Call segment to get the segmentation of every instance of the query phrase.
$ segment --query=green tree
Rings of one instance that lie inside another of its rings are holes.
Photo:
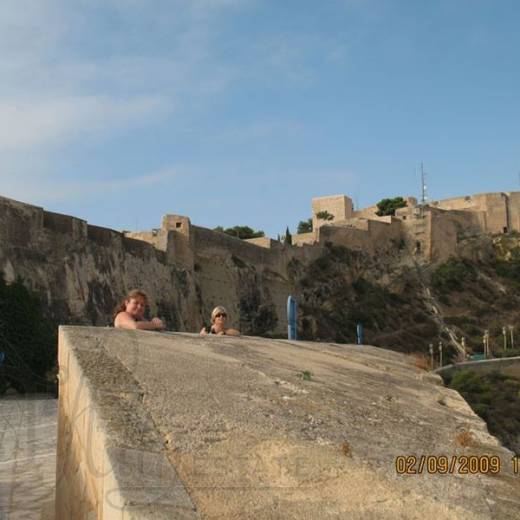
[[[400,208],[406,207],[408,202],[401,197],[396,197],[394,198],[386,198],[377,203],[378,211],[375,213],[379,216],[386,216],[391,215],[391,216],[395,215],[395,211]]]
[[[51,373],[56,365],[56,329],[48,318],[44,315],[40,301],[37,295],[26,288],[20,279],[8,286],[0,275],[0,351],[4,353],[4,359],[0,366],[0,395],[10,386],[21,392],[43,392],[53,390],[54,385]]]
[[[288,226],[287,225],[286,232],[284,238],[284,244],[292,245],[292,236],[289,230]]]
[[[257,238],[265,236],[265,233],[261,230],[255,230],[248,226],[236,226],[229,228],[224,229],[222,226],[217,226],[214,230],[224,233],[237,238],[244,239]]]
[[[333,215],[326,210],[322,211],[321,211],[316,214],[316,217],[321,220],[330,221],[334,220],[334,215]]]
[[[310,218],[304,221],[300,221],[298,224],[297,231],[298,234],[304,233],[308,233],[313,231],[313,227],[312,218]]]

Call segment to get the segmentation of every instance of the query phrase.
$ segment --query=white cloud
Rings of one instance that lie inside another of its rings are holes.
[[[130,132],[143,126],[164,120],[177,110],[193,107],[198,110],[209,99],[227,87],[234,78],[232,70],[213,58],[211,37],[218,15],[226,10],[248,4],[251,0],[175,0],[156,3],[155,7],[142,0],[1,0],[0,9],[0,175],[3,194],[17,198],[45,201],[114,189],[132,189],[171,178],[170,174],[153,174],[120,181],[74,180],[75,172],[60,173],[54,166],[63,147],[70,153],[77,142],[100,142],[118,132]],[[153,39],[162,31],[164,38],[164,53]],[[110,30],[103,26],[106,13],[114,16]],[[155,43],[148,48],[146,38]]]
[[[26,150],[47,145],[64,146],[69,141],[85,134],[102,134],[121,125],[133,123],[154,114],[159,114],[168,108],[168,101],[158,98],[136,98],[125,101],[101,96],[85,96],[81,97],[69,97],[46,101],[35,101],[27,99],[0,99],[0,151],[11,150]]]
[[[143,100],[169,99],[169,106],[177,105],[176,101],[187,93],[198,96],[214,94],[229,85],[232,74],[231,69],[214,59],[211,39],[220,11],[249,4],[252,0],[174,0],[167,2],[157,1],[155,7],[147,0],[81,0],[74,2],[63,0],[3,0],[0,4],[0,103],[3,116],[9,117],[11,127],[19,115],[26,121],[34,114],[38,128],[55,133],[61,122],[40,123],[41,117],[56,108],[68,129],[75,119],[78,127],[83,127],[86,112],[98,113],[107,110],[116,125],[120,114],[124,120],[133,105],[142,105]],[[32,138],[22,139],[16,127],[13,141],[31,143],[38,141]],[[110,29],[104,26],[103,18],[108,15],[113,17]],[[1,133],[5,134],[5,122]]]
[[[1,174],[0,178],[3,188],[2,195],[23,201],[31,201],[37,204],[43,204],[61,201],[66,201],[114,192],[119,193],[143,188],[168,185],[181,174],[177,168],[172,167],[140,176],[123,178],[90,179],[74,180],[60,178],[48,170],[42,175],[26,172],[22,175],[13,175]]]

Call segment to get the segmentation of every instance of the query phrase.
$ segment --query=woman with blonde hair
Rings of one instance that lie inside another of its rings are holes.
[[[226,328],[226,322],[228,314],[225,308],[221,306],[216,306],[213,310],[211,314],[211,326],[207,327],[203,327],[199,334],[204,335],[213,334],[220,335],[224,335],[237,336],[241,334],[238,330],[231,328]]]
[[[126,298],[120,304],[117,308],[114,314],[114,326],[117,328],[131,329],[148,330],[161,330],[165,328],[163,321],[156,317],[149,321],[144,318],[146,308],[148,301],[146,294],[142,291],[136,289],[129,292]]]

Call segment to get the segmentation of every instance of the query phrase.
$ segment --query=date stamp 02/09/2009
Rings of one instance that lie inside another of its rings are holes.
[[[455,455],[451,456],[439,455],[402,455],[395,458],[395,468],[398,475],[413,475],[430,474],[447,475],[451,474],[468,475],[484,474],[497,475],[504,469],[500,456],[477,456]],[[512,474],[516,476],[520,476],[520,456],[513,456],[510,461]]]

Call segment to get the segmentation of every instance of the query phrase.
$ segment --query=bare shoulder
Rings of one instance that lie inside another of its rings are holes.
[[[125,311],[120,311],[115,318],[114,322],[114,326],[117,328],[128,328],[134,326],[135,326],[135,320]]]

